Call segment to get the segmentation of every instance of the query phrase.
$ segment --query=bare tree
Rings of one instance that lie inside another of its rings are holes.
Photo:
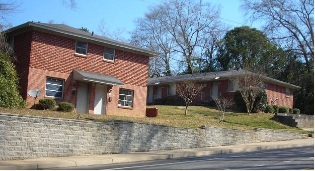
[[[260,73],[255,73],[245,70],[241,70],[236,72],[242,72],[237,76],[235,76],[234,79],[238,82],[239,90],[244,101],[246,106],[247,113],[250,114],[254,107],[255,100],[260,94],[263,90],[262,85],[263,87],[263,83],[262,79],[263,75]]]
[[[140,26],[144,29],[145,35],[152,36],[154,40],[162,50],[164,59],[170,58],[166,54],[172,54],[170,57],[178,56],[177,61],[183,61],[187,68],[185,72],[191,74],[199,67],[202,61],[201,58],[201,54],[205,51],[205,47],[209,47],[210,40],[216,40],[209,38],[209,32],[215,31],[220,27],[219,18],[220,6],[213,6],[209,3],[203,3],[202,1],[188,0],[172,0],[168,1],[165,1],[160,5],[155,6],[150,8],[150,13],[146,14],[146,17],[137,24],[146,23]],[[140,28],[134,32],[139,34]]]
[[[204,87],[202,84],[191,81],[184,81],[186,82],[178,83],[176,86],[176,91],[179,97],[180,97],[184,100],[185,104],[185,115],[187,115],[187,110],[189,106]]]
[[[76,1],[74,0],[62,0],[63,5],[66,5],[64,6],[71,8],[69,9],[75,10],[77,7]]]
[[[136,21],[136,29],[132,33],[131,44],[141,47],[149,49],[160,53],[159,57],[151,58],[150,63],[150,76],[171,76],[172,74],[171,67],[170,67],[172,51],[174,45],[173,44],[172,39],[166,30],[162,27],[159,21],[159,17],[160,19],[159,13],[155,13],[153,10],[150,14],[145,14],[145,18],[141,18]]]
[[[107,37],[118,41],[127,43],[127,40],[122,38],[122,36],[121,35],[125,33],[125,30],[121,28],[118,28],[114,31],[109,30],[107,26],[105,25],[107,25],[103,19],[102,19],[98,27],[98,31],[100,32],[101,36]]]
[[[234,104],[234,100],[230,98],[220,97],[222,98],[215,98],[214,100],[218,108],[220,113],[219,122],[223,122],[224,120],[225,113],[226,109],[233,105]]]
[[[314,0],[242,0],[243,2],[241,7],[246,13],[252,21],[263,20],[265,23],[264,27],[264,31],[271,37],[280,45],[286,45],[288,49],[294,52],[295,56],[300,57],[305,63],[309,74],[313,70],[314,54]]]

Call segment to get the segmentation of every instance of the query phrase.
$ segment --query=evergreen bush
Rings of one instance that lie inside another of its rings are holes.
[[[279,113],[289,113],[289,109],[287,107],[281,106],[279,108]]]
[[[8,60],[8,56],[6,54],[0,53],[0,107],[11,108],[24,108],[26,107],[26,103],[23,99],[19,93],[18,88],[18,78],[14,65]]]
[[[45,110],[47,109],[51,110],[55,109],[56,103],[56,101],[52,99],[40,99],[39,102],[40,107],[41,107]]]
[[[296,108],[293,108],[293,114],[300,114],[300,109]]]
[[[291,108],[289,108],[289,113],[292,114],[293,113],[293,109]]]
[[[272,105],[266,105],[265,112],[266,113],[274,113],[274,109]]]
[[[255,112],[264,111],[267,105],[267,95],[265,90],[264,90],[260,92],[256,98],[254,103],[253,110],[250,112]],[[236,105],[237,105],[239,110],[243,112],[246,112],[246,105],[240,91],[239,90],[234,93],[234,101]]]
[[[72,103],[64,102],[60,102],[58,106],[58,111],[68,112],[72,112],[74,109],[74,105]]]
[[[277,105],[273,105],[274,111],[274,113],[279,113],[279,107]]]

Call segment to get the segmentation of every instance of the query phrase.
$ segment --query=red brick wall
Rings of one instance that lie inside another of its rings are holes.
[[[267,94],[267,98],[268,104],[271,104],[271,99],[274,100],[277,98],[278,99],[275,103],[275,105],[280,106],[288,107],[289,108],[293,108],[293,91],[294,90],[290,89],[290,96],[286,96],[286,88],[281,86],[269,83],[266,84],[266,89],[265,89]]]
[[[24,33],[14,38],[14,52],[16,59],[14,62],[18,75],[20,79],[19,81],[20,93],[23,98],[26,99],[27,95],[28,73],[29,75],[29,62],[31,46],[31,39],[32,35],[29,31],[28,33]]]
[[[21,87],[21,93],[28,103],[30,105],[34,103],[32,97],[26,96],[28,90],[37,88],[41,90],[42,94],[38,99],[44,98],[45,90],[46,76],[65,79],[64,95],[64,99],[56,99],[56,101],[66,101],[75,104],[76,100],[76,95],[72,95],[71,90],[73,86],[72,83],[72,73],[73,69],[77,69],[92,72],[110,75],[115,77],[122,81],[125,85],[121,87],[128,87],[133,89],[135,94],[134,102],[135,106],[131,109],[122,109],[118,108],[118,95],[114,96],[112,102],[107,102],[109,106],[106,108],[107,114],[124,115],[145,116],[147,81],[148,75],[148,66],[149,58],[145,56],[119,50],[116,49],[115,54],[115,61],[113,62],[103,61],[103,53],[104,47],[96,44],[88,43],[88,51],[85,57],[75,55],[75,44],[76,40],[71,39],[40,32],[32,31],[14,37],[15,47],[15,51],[20,62],[16,64],[22,81],[20,85]],[[89,111],[93,110],[94,91],[92,83],[90,89],[90,102]],[[116,86],[112,90],[118,89]],[[119,90],[116,91],[118,94]]]
[[[291,108],[293,107],[293,91],[291,88],[290,92],[291,96],[287,97],[285,91],[286,88],[284,87],[272,84],[266,84],[266,88],[267,98],[268,104],[270,104],[270,98],[274,99],[278,98],[277,102],[276,100],[276,105],[281,106],[283,106]],[[234,96],[234,92],[227,92],[228,86],[228,80],[221,80],[219,81],[218,82],[218,95],[222,97],[232,98],[233,100]],[[206,99],[210,99],[211,86],[211,82],[206,82],[206,87],[202,89],[203,95],[203,101],[206,101]],[[162,98],[165,98],[167,95],[166,91],[167,87],[167,85],[163,85],[162,92]],[[200,104],[201,102],[201,98],[200,93],[193,102],[193,104]]]

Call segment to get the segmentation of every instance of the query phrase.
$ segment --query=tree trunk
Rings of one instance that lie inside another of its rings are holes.
[[[187,114],[188,110],[187,112],[188,106],[187,104],[185,107],[185,115],[187,115]]]

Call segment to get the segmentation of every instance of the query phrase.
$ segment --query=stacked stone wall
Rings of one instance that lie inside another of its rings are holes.
[[[12,160],[45,157],[54,157],[117,153],[142,152],[147,151],[168,150],[219,146],[259,142],[288,140],[304,138],[301,134],[290,132],[264,129],[246,130],[241,130],[211,127],[205,127],[205,129],[189,129],[137,123],[116,121],[104,123],[99,122],[75,120],[76,119],[63,119],[10,114],[0,114],[0,160]]]

